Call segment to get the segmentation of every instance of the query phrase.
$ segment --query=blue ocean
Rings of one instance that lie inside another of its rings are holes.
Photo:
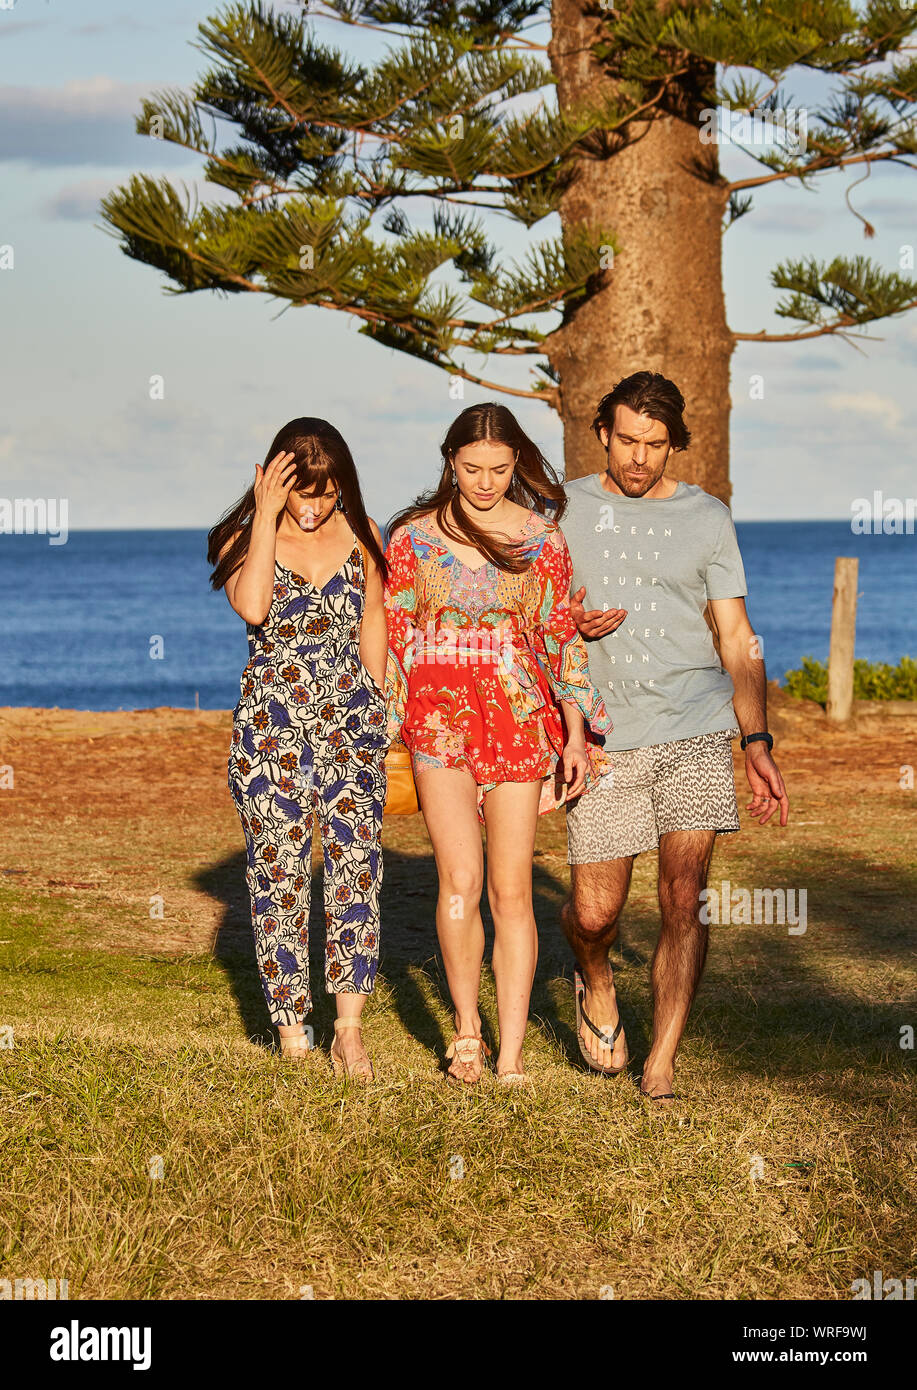
[[[230,710],[237,703],[239,675],[248,658],[244,627],[223,596],[209,589],[205,532],[188,530],[72,531],[65,545],[51,545],[44,535],[0,535],[0,705],[106,710],[169,707]],[[761,638],[769,676],[780,680],[807,655],[827,660],[835,556],[859,558],[858,657],[895,663],[905,654],[917,657],[917,535],[853,535],[848,522],[797,522],[736,523],[749,585],[748,613]]]

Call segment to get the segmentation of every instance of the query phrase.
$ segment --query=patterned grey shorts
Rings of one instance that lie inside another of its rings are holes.
[[[730,741],[740,733],[735,729],[630,750],[612,751],[613,772],[567,807],[568,864],[590,863],[632,856],[657,847],[660,835],[679,830],[710,829],[722,834],[740,830]]]

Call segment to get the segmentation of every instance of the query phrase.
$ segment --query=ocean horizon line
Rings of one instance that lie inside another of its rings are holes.
[[[216,523],[179,526],[139,526],[131,525],[67,526],[67,535],[118,534],[193,533],[207,533]],[[752,517],[733,514],[733,521],[740,525],[829,525],[850,524],[855,518],[849,515],[837,517]],[[33,535],[43,535],[43,531],[7,531],[0,529],[0,539]]]

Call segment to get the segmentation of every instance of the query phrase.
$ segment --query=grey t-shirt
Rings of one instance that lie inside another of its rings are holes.
[[[587,642],[590,673],[605,700],[615,726],[605,743],[609,749],[632,749],[736,728],[732,679],[721,665],[703,615],[707,600],[744,596],[747,592],[744,570],[729,508],[697,486],[679,482],[671,499],[630,498],[606,492],[597,473],[565,484],[568,506],[561,522],[573,563],[572,591],[586,585],[585,610],[623,608],[629,612],[621,626],[607,637]]]

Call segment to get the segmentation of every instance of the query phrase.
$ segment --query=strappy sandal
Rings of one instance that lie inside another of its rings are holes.
[[[447,1061],[456,1058],[461,1066],[466,1069],[473,1065],[482,1052],[488,1058],[491,1054],[491,1050],[481,1037],[476,1035],[455,1035],[446,1052],[445,1057]],[[458,1076],[447,1068],[445,1073],[447,1081],[453,1084],[461,1083],[467,1085],[477,1084],[480,1080],[480,1076]]]
[[[313,1050],[308,1033],[304,1030],[301,1034],[285,1035],[280,1035],[280,1046],[281,1056],[301,1058]]]
[[[514,1073],[505,1073],[496,1075],[496,1080],[499,1084],[512,1086],[529,1084],[531,1080],[530,1076],[525,1073]]]
[[[584,1013],[585,985],[578,968],[574,968],[574,985],[576,1020],[576,1034],[580,1052],[589,1069],[597,1073],[608,1076],[616,1076],[625,1070],[629,1063],[629,1054],[625,1037],[625,1061],[620,1067],[607,1066],[598,1062],[590,1053],[582,1037],[581,1030],[583,1022],[598,1039],[613,1052],[615,1044],[622,1031],[623,1025],[620,1015],[620,1007],[618,1022],[612,1032],[610,1023],[601,1029]]]
[[[362,1029],[362,1020],[357,1017],[336,1018],[334,1024],[335,1036],[330,1049],[330,1055],[335,1077],[365,1081],[375,1080],[375,1074],[372,1062],[369,1063],[370,1070],[368,1074],[362,1070],[353,1070],[336,1048],[338,1033],[342,1030],[352,1028]]]

